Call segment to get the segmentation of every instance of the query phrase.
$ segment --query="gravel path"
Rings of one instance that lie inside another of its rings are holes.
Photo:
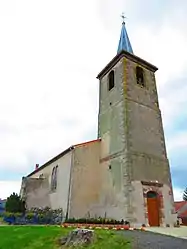
[[[182,249],[187,248],[187,239],[177,238],[165,235],[153,233],[152,232],[132,231],[127,231],[123,232],[124,236],[130,239],[132,239],[133,249]]]

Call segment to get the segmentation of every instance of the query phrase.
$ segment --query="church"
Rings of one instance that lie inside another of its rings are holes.
[[[98,134],[95,140],[73,145],[41,166],[37,165],[33,172],[22,178],[20,194],[28,209],[35,207],[49,207],[53,209],[62,208],[65,216],[69,218],[102,217],[127,220],[132,224],[145,224],[151,226],[160,226],[173,225],[176,220],[172,185],[169,162],[167,156],[162,120],[158,99],[155,75],[157,67],[138,57],[134,53],[127,32],[125,23],[123,20],[117,53],[113,59],[101,70],[97,77],[99,84],[99,101]]]

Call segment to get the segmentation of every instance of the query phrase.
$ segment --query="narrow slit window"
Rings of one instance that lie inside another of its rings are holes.
[[[137,66],[136,69],[136,76],[137,84],[138,84],[143,87],[145,86],[144,76],[144,72],[142,68]]]
[[[51,180],[51,189],[53,192],[54,188],[54,182],[55,170],[55,166],[52,171]]]
[[[54,182],[54,189],[55,191],[57,187],[57,183],[58,171],[58,164],[55,168]]]
[[[114,89],[114,71],[113,70],[109,73],[108,78],[108,88],[109,92],[113,87]]]

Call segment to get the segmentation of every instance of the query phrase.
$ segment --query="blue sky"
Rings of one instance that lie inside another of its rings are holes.
[[[115,56],[121,28],[121,13],[125,11],[127,31],[135,54],[157,66],[159,70],[156,74],[160,106],[162,111],[167,150],[170,162],[174,187],[175,199],[180,200],[182,191],[187,185],[185,177],[187,170],[186,164],[187,158],[187,113],[186,109],[187,103],[187,51],[186,47],[187,41],[187,19],[186,15],[187,9],[187,2],[183,0],[179,2],[172,0],[141,0],[89,0],[71,0],[65,1],[39,0],[28,1],[22,0],[0,1],[0,84],[1,88],[0,99],[0,198],[4,198],[14,191],[19,191],[21,178],[35,168],[36,163],[42,164],[72,144],[96,138],[97,132],[98,100],[98,82],[96,78],[97,73]]]

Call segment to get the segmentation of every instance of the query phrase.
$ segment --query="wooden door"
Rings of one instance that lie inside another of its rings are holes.
[[[149,225],[152,226],[158,226],[160,225],[159,220],[159,199],[156,192],[151,191],[147,193],[147,203],[148,215]]]

